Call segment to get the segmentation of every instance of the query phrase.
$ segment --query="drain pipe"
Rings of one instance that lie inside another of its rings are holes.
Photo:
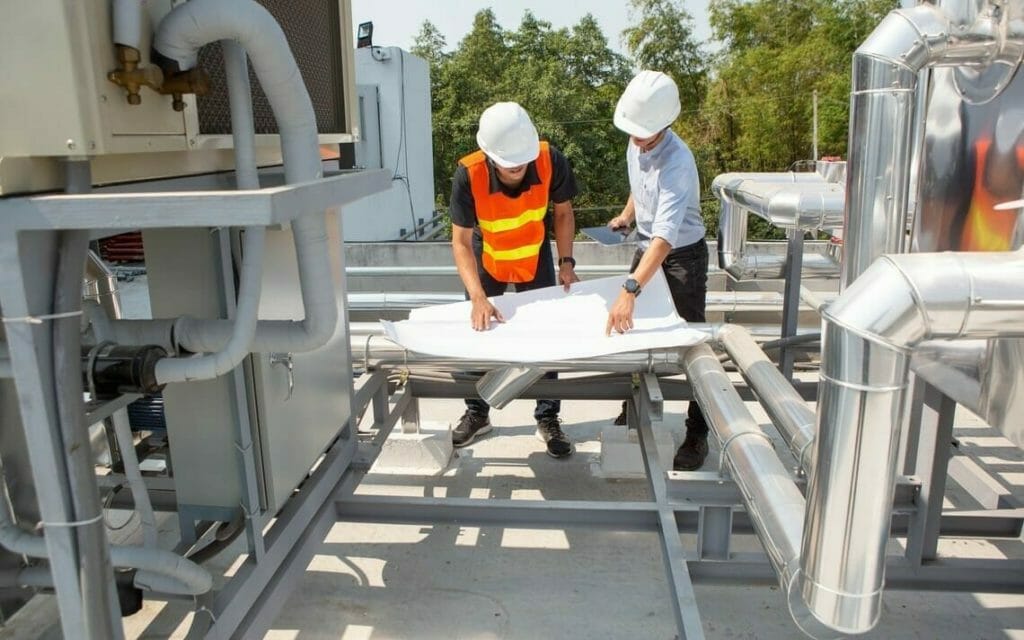
[[[795,456],[799,467],[809,475],[814,467],[813,446],[816,423],[815,414],[773,362],[766,355],[748,331],[743,326],[728,324],[719,329],[717,337],[739,369],[741,373],[756,393],[760,402]]]
[[[819,173],[774,173],[757,172],[753,173],[727,173],[718,175],[712,182],[712,192],[719,199],[721,206],[718,243],[718,265],[736,281],[760,279],[778,279],[784,277],[786,256],[748,254],[746,247],[747,225],[749,210],[734,200],[732,193],[739,185],[757,183],[768,185],[800,185],[823,188],[829,185]],[[838,273],[838,266],[832,257],[809,253],[804,259],[801,269],[804,278],[831,278]],[[792,203],[786,207],[791,212],[785,216],[785,221],[792,226],[796,217]]]
[[[927,4],[891,11],[854,54],[853,61],[849,145],[846,191],[847,197],[841,286],[847,287],[881,255],[903,253],[905,249],[912,162],[915,114],[918,104],[919,72],[929,66],[952,65],[982,65],[995,57],[1002,48],[1001,12],[992,4],[972,0],[942,7],[960,11],[952,20],[937,7]]]
[[[802,552],[803,598],[813,615],[827,626],[845,633],[863,633],[874,626],[880,613],[886,548],[897,467],[897,450],[910,361],[913,350],[925,340],[1024,336],[1024,251],[1001,253],[956,253],[883,256],[848,287],[844,294],[824,310],[824,344],[819,392],[815,472],[809,480]]]
[[[263,226],[249,226],[243,232],[242,265],[232,333],[226,344],[218,351],[196,358],[165,358],[157,363],[155,372],[159,384],[216,378],[232,370],[248,356],[256,333],[259,307],[261,296],[266,230]],[[260,189],[255,151],[255,131],[247,62],[244,49],[235,42],[226,40],[221,42],[228,87],[236,171],[236,184],[238,189]],[[188,335],[187,325],[192,320],[182,317],[175,325],[175,336]]]
[[[140,588],[181,595],[199,595],[207,592],[212,588],[213,580],[210,573],[198,565],[170,551],[159,549],[110,545],[110,561],[115,567],[137,569],[135,584]],[[49,558],[45,535],[36,535],[23,529],[16,523],[13,508],[10,501],[1,461],[0,462],[0,546],[13,553],[34,558]]]
[[[200,47],[218,40],[235,40],[248,52],[254,70],[272,106],[280,133],[286,182],[291,184],[315,180],[322,177],[315,116],[310,99],[281,27],[267,10],[252,0],[190,0],[171,11],[160,24],[153,45],[162,55],[177,62],[183,70],[195,67]],[[325,214],[302,215],[290,223],[294,237],[305,318],[301,321],[260,321],[250,351],[304,352],[319,348],[333,336],[338,321],[338,308],[329,256]],[[182,318],[175,322],[175,338],[179,346],[193,352],[213,352],[222,349],[231,339],[234,324],[229,321]]]

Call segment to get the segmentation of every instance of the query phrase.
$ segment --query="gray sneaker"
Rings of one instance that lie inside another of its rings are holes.
[[[537,423],[537,438],[546,443],[548,454],[556,458],[564,458],[570,456],[574,451],[574,447],[572,443],[563,432],[560,427],[560,420],[556,417],[546,417],[540,419]]]
[[[467,410],[460,419],[456,427],[452,432],[452,443],[454,447],[458,448],[466,446],[473,442],[476,438],[492,430],[492,426],[487,416],[480,416]]]

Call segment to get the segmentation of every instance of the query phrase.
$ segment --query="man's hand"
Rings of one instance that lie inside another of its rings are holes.
[[[627,228],[630,226],[631,222],[628,217],[621,214],[610,220],[607,224],[608,227],[614,230],[617,229]]]
[[[623,290],[613,304],[609,313],[606,329],[606,336],[610,336],[613,330],[621,334],[633,328],[633,316],[635,301],[635,296],[627,291]]]
[[[498,322],[504,322],[504,319],[500,311],[485,297],[472,299],[471,323],[474,330],[481,331],[489,330],[491,318],[493,318]]]
[[[568,292],[572,283],[581,281],[575,273],[573,265],[567,261],[559,267],[558,282],[562,284],[565,292]]]

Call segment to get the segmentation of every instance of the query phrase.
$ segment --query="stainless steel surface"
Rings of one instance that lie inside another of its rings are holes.
[[[758,399],[781,434],[801,467],[809,474],[813,471],[814,465],[812,444],[815,436],[816,418],[814,411],[806,404],[787,379],[760,348],[746,329],[737,325],[726,325],[718,332],[717,337],[738,367],[744,377],[757,393]]]
[[[830,627],[845,633],[857,633],[872,628],[880,613],[885,557],[903,407],[912,350],[925,339],[963,339],[1024,334],[1024,252],[976,254],[919,254],[882,257],[823,312],[825,332],[818,406],[816,465],[807,490],[808,507],[803,540],[803,599],[816,617]]]
[[[699,345],[690,349],[685,358],[685,368],[704,413],[722,445],[722,455],[741,494],[758,536],[784,590],[788,590],[799,575],[800,542],[805,510],[804,497],[773,449],[769,439],[751,415],[715,355],[707,345]]]
[[[775,219],[783,219],[791,226],[795,226],[800,197],[792,195],[803,188],[815,190],[836,190],[841,188],[828,184],[819,173],[725,173],[716,177],[712,184],[712,191],[721,203],[719,222],[718,265],[737,281],[760,279],[778,279],[784,276],[786,265],[785,255],[755,255],[747,250],[746,239],[749,208],[754,206],[759,214],[771,215],[772,198],[757,197],[757,193],[764,194],[776,188],[793,190],[782,194],[775,205]],[[830,278],[838,274],[839,266],[833,257],[816,253],[804,254],[801,267],[803,278]],[[825,218],[825,203],[821,200],[817,201],[819,222]],[[750,185],[749,193],[737,200],[737,191],[744,185]],[[832,210],[838,204],[832,198]],[[838,217],[833,215],[830,219],[837,223]],[[808,206],[814,207],[814,202],[807,202]]]
[[[972,4],[967,2],[943,2],[940,8],[927,4],[891,12],[854,54],[854,61],[847,189],[848,201],[844,239],[846,246],[842,283],[846,287],[880,255],[905,252],[909,193],[916,135],[915,117],[919,104],[919,72],[929,67],[958,66],[958,71],[935,69],[927,122],[924,129],[925,149],[920,157],[923,197],[918,198],[919,219],[925,219],[963,199],[965,180],[949,179],[948,170],[958,164],[957,155],[935,149],[934,139],[957,146],[962,145],[960,98],[971,101],[969,85],[992,85],[985,74],[1005,75],[1007,65],[1020,59],[1022,31],[1020,2]],[[932,200],[927,195],[936,179],[952,198]],[[937,250],[915,240],[922,250]],[[1010,117],[1019,130],[1020,117]],[[963,11],[968,6],[979,7],[978,11]],[[999,92],[992,90],[985,101]]]
[[[785,183],[769,182],[748,179],[730,183],[721,190],[730,198],[735,206],[741,207],[763,218],[774,226],[806,230],[817,230],[841,226],[843,219],[845,197],[843,185],[824,182]]]
[[[989,365],[987,355],[989,340],[967,340],[953,341],[939,340],[922,342],[914,352],[911,361],[911,369],[919,377],[924,379],[960,404],[984,418],[981,406],[981,380],[983,373]]]
[[[984,372],[979,399],[978,413],[991,425],[999,429],[1012,442],[1020,447],[1024,447],[1024,375],[1021,368],[1024,361],[1024,339],[1006,340],[998,339],[989,341],[987,348]]]
[[[492,408],[501,409],[517,397],[545,374],[543,370],[527,365],[514,365],[491,370],[484,374],[476,384],[476,388],[481,398],[485,400]]]

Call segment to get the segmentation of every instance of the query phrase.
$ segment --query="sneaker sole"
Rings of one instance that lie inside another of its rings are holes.
[[[547,441],[538,433],[536,433],[536,438],[540,441],[545,444],[546,453],[550,456],[556,459],[562,459],[571,456],[575,451],[574,445],[570,442],[570,449],[566,454],[556,455],[546,448]]]
[[[471,444],[480,436],[490,432],[493,427],[490,423],[475,432],[470,436],[468,440],[460,444],[455,444],[453,441],[453,448],[462,448]]]

